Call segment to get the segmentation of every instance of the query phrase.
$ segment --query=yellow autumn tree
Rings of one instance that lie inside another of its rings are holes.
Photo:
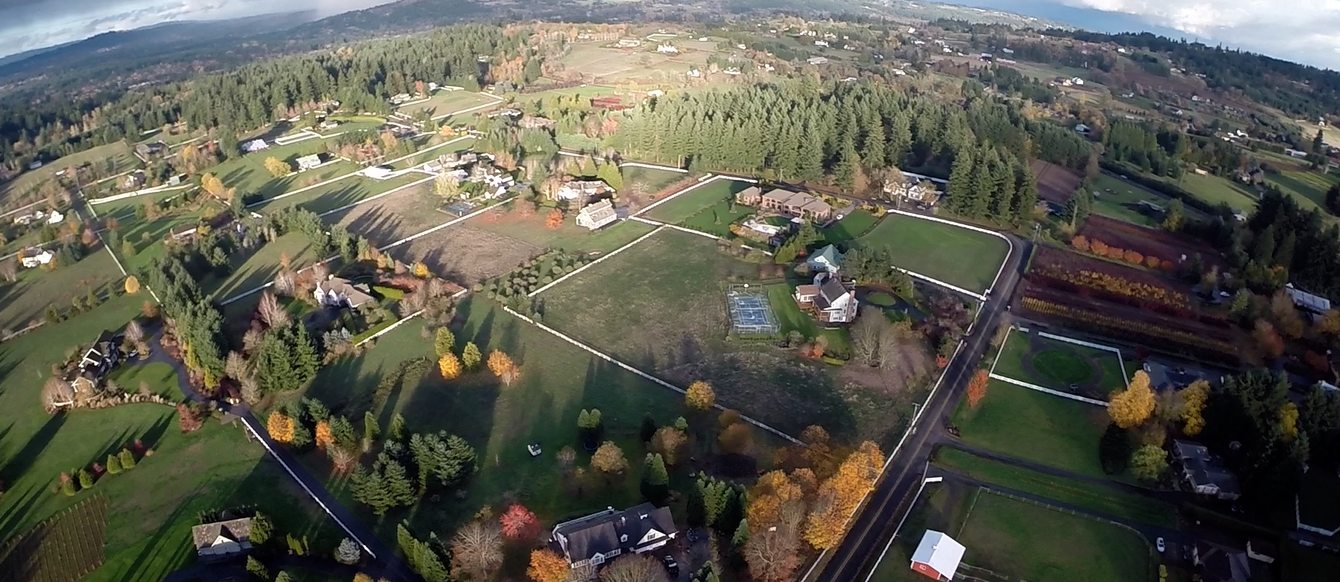
[[[570,573],[570,566],[567,560],[553,551],[546,549],[538,549],[531,552],[529,566],[527,570],[527,576],[535,582],[566,582]]]
[[[125,279],[124,288],[127,294],[135,295],[141,290],[141,285],[137,278],[132,274]]]
[[[431,274],[426,264],[420,261],[413,264],[411,270],[414,276],[427,279]]]
[[[277,442],[284,443],[292,443],[294,435],[294,428],[293,419],[283,413],[275,412],[270,415],[267,420],[267,431],[272,439]]]
[[[266,158],[263,164],[266,170],[274,177],[282,177],[291,172],[292,168],[288,163],[281,160],[276,157],[272,156]]]
[[[211,173],[206,173],[201,178],[201,188],[208,193],[217,197],[222,197],[225,193],[226,189],[221,179]]]
[[[749,491],[749,504],[746,510],[746,516],[751,528],[763,529],[777,524],[780,518],[783,504],[803,498],[803,490],[782,470],[773,470],[763,475]]]
[[[1291,441],[1297,437],[1298,433],[1299,410],[1296,404],[1292,402],[1287,402],[1279,412],[1279,419],[1281,430],[1286,440]]]
[[[506,354],[499,350],[495,349],[490,352],[487,361],[487,365],[490,371],[504,382],[504,384],[509,384],[514,380],[516,372],[516,367],[512,359]]]
[[[321,420],[316,424],[314,438],[315,445],[319,448],[325,449],[334,443],[334,439],[329,422],[326,420]]]
[[[713,389],[709,383],[705,381],[699,380],[692,383],[688,388],[685,395],[685,403],[687,407],[693,410],[702,411],[712,408],[715,403],[715,394]]]
[[[440,358],[438,364],[440,373],[444,379],[451,380],[459,377],[462,372],[462,364],[456,355],[451,352],[446,352]]]
[[[846,515],[842,513],[837,498],[838,494],[833,485],[834,481],[830,480],[821,485],[815,504],[807,519],[803,535],[805,540],[816,549],[825,550],[836,546],[841,539],[846,524]]]
[[[841,514],[850,514],[867,494],[872,490],[884,464],[884,457],[878,446],[870,441],[865,441],[842,462],[834,476],[829,480],[836,495],[836,501]]]
[[[1183,423],[1183,433],[1188,436],[1196,436],[1204,429],[1206,422],[1203,415],[1206,404],[1208,400],[1210,386],[1207,380],[1197,380],[1179,393],[1182,403],[1181,419]]]
[[[1150,384],[1150,380],[1146,372],[1138,370],[1132,378],[1130,383],[1126,389],[1111,396],[1108,411],[1113,422],[1122,428],[1129,429],[1139,426],[1149,419],[1154,411],[1156,404],[1156,399]]]

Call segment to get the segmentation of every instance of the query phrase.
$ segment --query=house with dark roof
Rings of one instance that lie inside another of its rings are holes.
[[[100,389],[104,378],[120,360],[119,337],[112,332],[104,330],[94,341],[88,350],[84,353],[70,382],[76,393],[92,394]]]
[[[670,509],[644,503],[625,510],[617,510],[612,507],[600,512],[556,525],[551,534],[550,543],[566,557],[574,570],[586,570],[590,575],[600,566],[625,553],[642,553],[660,548],[678,536]]]
[[[345,307],[356,309],[363,305],[375,301],[367,284],[355,284],[346,279],[331,275],[327,280],[319,282],[316,286],[313,293],[319,305],[338,308]]]
[[[1241,490],[1236,476],[1224,466],[1220,459],[1212,455],[1204,445],[1187,440],[1174,440],[1173,449],[1173,458],[1181,469],[1184,481],[1192,492],[1202,495],[1215,497],[1224,500],[1234,500],[1241,496]]]
[[[812,272],[822,272],[836,273],[840,268],[840,264],[842,259],[842,255],[833,244],[829,244],[813,253],[805,260]]]
[[[199,560],[207,562],[214,562],[244,555],[252,549],[250,538],[252,517],[242,518],[196,525],[192,529],[192,538]]]
[[[825,271],[816,275],[813,284],[800,285],[795,289],[794,298],[802,309],[810,311],[820,323],[849,323],[855,321],[858,311],[858,300],[856,299],[854,286],[844,283],[836,276]]]

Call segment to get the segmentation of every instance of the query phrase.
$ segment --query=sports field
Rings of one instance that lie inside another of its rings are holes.
[[[1076,393],[1090,398],[1104,399],[1113,391],[1123,389],[1128,382],[1122,360],[1117,353],[1044,337],[1037,332],[1029,333],[1016,329],[1010,329],[992,373],[1059,391]]]
[[[1006,241],[994,236],[943,223],[891,213],[872,230],[857,240],[856,244],[870,248],[882,248],[890,253],[895,266],[949,283],[972,291],[983,292],[990,287],[1009,250]]]
[[[1100,406],[1083,403],[1013,385],[999,380],[991,380],[986,395],[975,410],[962,401],[951,421],[960,428],[962,441],[977,447],[1093,477],[1107,478],[1099,463],[1098,442],[1109,421],[1106,409]]]
[[[700,226],[704,223],[712,224],[729,225],[731,220],[725,220],[737,214],[741,216],[755,211],[750,207],[740,205],[732,212],[734,194],[752,186],[750,183],[723,179],[717,179],[684,192],[645,213],[644,216],[649,219],[674,224],[683,224],[691,221]],[[707,216],[702,213],[712,213]]]

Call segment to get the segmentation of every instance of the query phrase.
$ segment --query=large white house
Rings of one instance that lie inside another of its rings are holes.
[[[246,142],[241,146],[243,151],[249,153],[265,150],[269,148],[269,144],[262,139],[257,139]]]
[[[550,540],[568,560],[573,570],[582,575],[589,575],[593,578],[595,569],[622,554],[629,553],[643,553],[661,548],[677,537],[677,530],[669,509],[648,503],[644,503],[622,511],[610,507],[598,513],[559,524],[553,529]]]
[[[331,275],[327,280],[319,282],[316,286],[313,293],[316,300],[321,306],[339,308],[346,307],[354,309],[374,301],[369,287],[365,284],[355,284],[345,279]]]
[[[617,212],[610,199],[604,199],[586,206],[580,210],[575,220],[577,225],[591,230],[595,230],[612,223],[618,219]]]
[[[853,322],[856,318],[859,306],[856,297],[854,287],[844,284],[836,275],[832,275],[825,271],[816,275],[813,284],[800,285],[796,288],[794,298],[801,307],[811,311],[818,322],[836,324]]]
[[[603,180],[570,180],[561,184],[557,190],[556,197],[562,200],[584,200],[613,191]]]
[[[28,249],[25,253],[20,256],[20,264],[26,268],[33,268],[48,264],[53,260],[55,255],[48,250]]]

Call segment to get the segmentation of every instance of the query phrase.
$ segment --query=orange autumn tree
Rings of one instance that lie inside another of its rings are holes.
[[[970,408],[976,408],[984,397],[986,395],[989,382],[989,375],[987,371],[983,369],[979,369],[972,378],[968,386],[967,399]]]
[[[780,519],[783,505],[790,502],[800,500],[803,496],[803,490],[782,470],[773,470],[763,475],[748,493],[749,504],[746,510],[746,517],[751,529],[761,530],[777,525]]]
[[[277,442],[284,443],[292,443],[294,436],[294,426],[293,419],[283,413],[275,412],[270,415],[267,420],[267,431],[272,439]]]
[[[836,502],[841,513],[847,515],[854,511],[861,501],[874,487],[884,463],[884,457],[878,445],[870,441],[865,441],[843,461],[830,481],[834,490]]]
[[[565,582],[570,574],[570,566],[566,559],[551,550],[545,549],[538,549],[531,552],[529,566],[527,570],[527,576],[535,582]]]
[[[320,420],[315,427],[315,434],[314,439],[315,445],[319,448],[325,449],[334,443],[334,439],[329,422],[326,420]]]
[[[446,352],[441,357],[438,363],[440,372],[443,378],[447,380],[451,380],[459,377],[463,369],[462,365],[458,357],[453,352]]]
[[[487,365],[490,371],[504,383],[509,385],[515,378],[517,371],[514,361],[506,354],[499,350],[495,349],[490,352],[487,361]]]
[[[705,381],[699,380],[692,383],[688,388],[685,395],[685,403],[688,408],[697,411],[704,411],[712,408],[715,402],[715,394],[713,389],[709,383]]]
[[[845,528],[846,516],[842,514],[834,481],[830,479],[824,482],[820,487],[818,496],[806,522],[803,537],[814,548],[822,550],[834,547],[840,541]]]
[[[552,230],[556,230],[561,227],[563,220],[563,215],[561,211],[555,208],[549,211],[546,217],[546,228]]]

